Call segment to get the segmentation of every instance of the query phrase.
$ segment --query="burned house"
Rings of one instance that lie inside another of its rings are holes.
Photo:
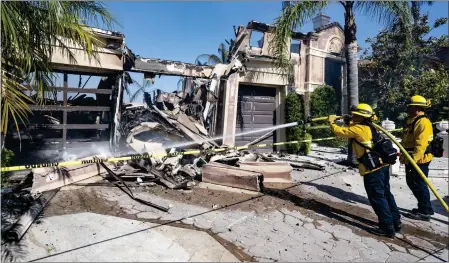
[[[295,77],[290,83],[275,69],[270,51],[271,25],[251,21],[246,27],[240,26],[237,31],[235,45],[229,56],[227,63],[213,66],[202,66],[186,63],[140,57],[124,46],[124,36],[120,33],[93,29],[102,43],[96,51],[97,59],[88,59],[86,53],[79,47],[69,44],[77,63],[72,63],[56,45],[52,57],[54,71],[63,75],[63,85],[52,89],[52,94],[43,105],[29,105],[34,114],[30,118],[30,124],[24,126],[20,133],[23,147],[21,153],[36,165],[25,166],[24,173],[14,174],[11,178],[24,184],[34,198],[42,193],[88,179],[120,182],[128,190],[130,198],[141,202],[134,196],[123,180],[130,180],[137,185],[160,183],[171,189],[188,189],[193,187],[197,181],[261,192],[264,182],[291,183],[292,168],[323,170],[323,166],[304,161],[284,160],[282,156],[271,154],[264,155],[253,151],[225,147],[245,144],[268,143],[285,140],[284,130],[274,129],[275,125],[284,123],[284,100],[288,91],[308,94],[317,86],[324,83],[333,84],[341,91],[343,82],[341,75],[343,69],[342,48],[342,32],[340,25],[321,22],[315,30],[306,34],[296,32],[292,34],[291,58],[295,68]],[[128,72],[142,72],[145,78],[154,79],[158,74],[184,77],[182,89],[171,93],[158,91],[154,94],[144,93],[144,104],[124,104],[123,95],[130,80]],[[87,86],[81,76],[100,76],[101,80],[96,88]],[[251,47],[251,36],[258,31],[264,35],[258,47]],[[80,76],[79,87],[69,87],[69,75]],[[61,160],[79,160],[68,165]],[[266,147],[265,151],[271,152],[275,149]],[[242,131],[246,133],[242,136],[235,136]],[[19,139],[19,134],[9,133]],[[169,208],[159,207],[164,212]],[[127,156],[108,159],[113,156]]]
[[[236,145],[244,145],[256,139],[264,133],[235,137],[236,133],[279,125],[284,123],[284,102],[287,92],[291,91],[307,95],[320,85],[326,84],[334,87],[340,103],[340,113],[343,112],[346,99],[345,62],[343,49],[344,45],[344,36],[342,27],[338,22],[330,23],[330,17],[320,13],[313,21],[314,31],[307,33],[296,32],[292,34],[290,50],[291,58],[294,68],[294,78],[293,83],[289,83],[287,79],[274,67],[270,46],[270,40],[273,36],[271,32],[272,26],[254,21],[250,22],[246,27],[240,26],[236,35],[236,43],[229,59],[239,58],[245,66],[244,72],[237,72],[228,76],[227,80],[221,82],[221,88],[219,108],[222,118],[217,124],[218,133],[229,135],[223,138],[223,144],[231,146]],[[262,142],[269,143],[280,141],[285,141],[285,130],[281,129],[274,132],[272,136],[267,138]],[[258,46],[251,46],[251,37],[257,32],[263,33],[262,39],[258,41]]]
[[[31,155],[34,162],[47,161],[61,157],[65,153],[81,149],[102,147],[107,148],[116,143],[116,134],[123,89],[126,84],[124,72],[124,34],[93,28],[92,29],[99,42],[96,48],[94,57],[89,57],[82,47],[64,39],[60,39],[69,49],[73,56],[74,60],[70,59],[60,46],[54,45],[51,59],[53,66],[54,73],[62,76],[63,84],[59,86],[50,87],[44,103],[29,105],[32,113],[29,117],[29,122],[21,124],[20,135],[13,127],[8,134],[6,147],[14,150],[20,159],[21,155],[29,159]],[[98,87],[86,85],[91,77],[102,77]],[[69,77],[80,79],[77,87],[69,86]]]
[[[285,141],[285,129],[279,129],[269,133],[269,128],[284,123],[284,101],[288,91],[307,95],[320,85],[327,84],[334,87],[341,105],[345,105],[345,61],[343,57],[343,31],[339,23],[330,23],[328,16],[321,14],[314,19],[314,31],[306,33],[294,32],[291,38],[290,54],[294,69],[294,78],[289,82],[274,66],[270,45],[273,26],[252,20],[247,26],[239,26],[236,32],[235,44],[229,55],[227,63],[213,66],[200,66],[187,63],[140,57],[124,46],[124,36],[120,33],[94,29],[102,43],[97,51],[98,59],[89,59],[81,48],[71,45],[77,62],[72,64],[56,47],[52,59],[55,71],[64,74],[64,86],[54,88],[54,100],[48,100],[45,106],[31,105],[34,114],[30,123],[20,136],[22,140],[27,139],[27,133],[33,143],[50,145],[65,152],[72,147],[86,148],[82,145],[94,142],[97,148],[99,141],[108,147],[112,147],[126,140],[126,132],[120,130],[124,125],[121,121],[123,110],[129,106],[123,105],[123,93],[129,81],[126,71],[144,73],[144,77],[152,79],[158,75],[180,76],[184,78],[181,92],[169,93],[145,94],[145,100],[152,110],[165,114],[164,118],[176,119],[184,128],[176,128],[178,132],[188,133],[189,140],[196,138],[215,137],[214,143],[230,146]],[[67,80],[68,74],[95,76],[103,77],[97,87],[84,87],[80,81],[79,87],[69,87]],[[265,128],[265,132],[255,133],[235,137],[237,133],[257,130]],[[257,37],[257,31],[262,37],[256,41],[258,46],[251,46],[252,38]],[[186,115],[191,123],[186,124]],[[93,97],[85,96],[94,93]],[[268,136],[260,137],[268,132]]]

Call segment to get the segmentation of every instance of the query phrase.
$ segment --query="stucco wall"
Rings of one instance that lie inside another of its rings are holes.
[[[322,31],[318,33],[319,35],[318,41],[316,41],[316,46],[313,47],[326,51],[329,51],[329,44],[332,40],[341,42],[342,48],[344,45],[344,36],[343,32],[339,29],[340,28],[336,26]]]
[[[69,58],[66,52],[63,52],[63,48],[56,46],[53,47],[53,51],[51,59],[51,62],[55,64],[55,68],[62,68],[60,69],[77,67],[80,68],[85,68],[86,72],[89,71],[99,71],[110,70],[119,71],[123,70],[122,51],[116,51],[102,47],[98,47],[96,51],[97,52],[98,60],[93,59],[95,58],[90,58],[84,50],[82,46],[61,38],[61,41],[69,48],[73,55],[77,63],[73,63]],[[106,43],[107,40],[99,36],[97,36],[102,42]]]
[[[268,85],[287,85],[288,83],[286,79],[280,74],[280,72],[273,67],[273,64],[267,61],[260,61],[254,60],[247,63],[247,73],[239,76],[239,82],[253,83],[257,84]]]
[[[266,58],[252,58],[246,63],[246,74],[240,74],[236,73],[229,77],[224,93],[223,132],[226,136],[235,134],[237,102],[237,98],[239,83],[253,84],[277,89],[276,96],[276,113],[277,125],[285,122],[284,110],[287,91],[288,80],[275,68],[273,63],[265,56],[269,56],[269,39],[273,36],[269,33],[265,33],[264,38],[264,46],[260,49],[249,49],[253,50],[249,55],[264,55]],[[294,81],[293,85],[297,93],[306,94],[313,91],[318,86],[324,84],[325,80],[325,58],[330,58],[339,60],[344,62],[342,55],[337,53],[342,51],[344,43],[343,41],[344,37],[343,33],[337,25],[318,33],[319,37],[317,40],[301,40],[300,54],[291,54],[291,57],[294,69]],[[224,145],[234,146],[234,137],[228,137],[223,140]],[[278,141],[285,141],[285,130],[278,130],[277,135]],[[343,77],[343,83],[345,83],[345,74]],[[338,52],[333,53],[329,51]]]
[[[324,58],[315,56],[312,56],[311,58],[312,63],[311,68],[311,84],[320,84],[324,83]]]

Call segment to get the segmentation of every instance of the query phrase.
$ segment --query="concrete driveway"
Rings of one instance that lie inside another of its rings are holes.
[[[204,262],[238,262],[239,260],[213,238],[205,232],[156,224],[92,213],[79,213],[75,214],[49,217],[41,219],[29,229],[24,238],[16,248],[14,261],[63,262]]]

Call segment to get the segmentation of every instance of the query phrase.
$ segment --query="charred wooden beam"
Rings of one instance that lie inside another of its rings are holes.
[[[110,107],[100,106],[71,106],[51,105],[28,105],[32,111],[65,111],[69,112],[84,111],[110,111]]]
[[[274,26],[267,24],[255,21],[248,22],[247,29],[256,30],[254,31],[267,32],[272,31],[276,28]],[[313,32],[304,33],[298,32],[293,32],[292,34],[292,38],[295,39],[300,39],[300,40],[313,38],[317,38],[318,36]]]
[[[41,128],[48,129],[65,129],[63,128],[70,129],[79,129],[77,130],[84,129],[105,129],[109,128],[109,124],[65,124],[67,125],[61,124],[31,124],[27,126],[30,129],[43,129]]]
[[[84,93],[103,94],[111,94],[112,92],[111,90],[92,88],[77,88],[69,87],[65,89],[68,91],[66,92],[75,92]],[[50,90],[53,89],[57,91],[63,91],[64,89],[64,87],[50,87]]]
[[[178,61],[173,61],[156,59],[136,58],[134,66],[129,70],[133,72],[148,73],[152,73],[156,75],[178,76],[187,77],[203,78],[207,78],[211,77],[213,67],[209,66],[200,66],[193,64],[180,62]]]

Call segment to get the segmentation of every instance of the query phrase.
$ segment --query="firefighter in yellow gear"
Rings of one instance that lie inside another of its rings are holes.
[[[401,229],[401,217],[393,195],[390,191],[389,172],[389,164],[383,164],[381,158],[378,158],[378,167],[370,170],[367,168],[361,159],[373,146],[373,136],[369,123],[377,119],[371,107],[367,104],[362,103],[350,109],[352,114],[348,127],[341,127],[335,123],[336,116],[332,115],[328,117],[331,129],[336,136],[344,138],[353,139],[352,147],[355,154],[359,161],[359,173],[363,177],[365,189],[370,203],[378,218],[379,223],[377,228],[373,228],[368,231],[374,234],[393,238],[396,232]]]
[[[428,178],[429,169],[429,165],[433,158],[429,146],[433,138],[433,129],[431,121],[425,116],[424,110],[431,106],[430,100],[426,100],[423,96],[416,95],[410,98],[407,108],[408,117],[402,134],[401,143],[426,176]],[[418,173],[405,157],[401,155],[400,162],[405,165],[406,171],[406,180],[407,184],[413,193],[418,202],[418,208],[412,209],[412,213],[406,214],[407,217],[418,220],[428,221],[430,220],[430,216],[434,214],[431,204],[428,186]]]

